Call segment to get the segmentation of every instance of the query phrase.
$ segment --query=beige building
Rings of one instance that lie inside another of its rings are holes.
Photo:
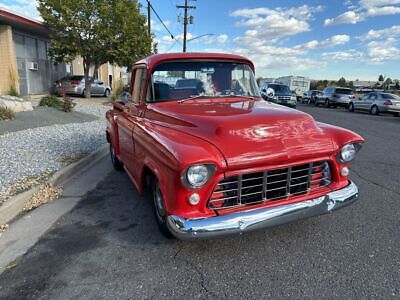
[[[50,46],[49,35],[49,29],[42,23],[16,14],[0,8],[0,94],[6,94],[13,88],[21,95],[43,94],[51,92],[55,81],[69,75],[83,75],[82,58],[75,59],[72,64],[57,63],[51,60],[47,53]],[[125,78],[125,73],[123,68],[109,64],[105,64],[100,67],[96,77],[113,88],[120,80]]]
[[[118,66],[108,63],[100,66],[98,73],[94,75],[101,81],[109,85],[113,90],[120,80],[125,84],[124,76],[126,72],[126,68],[121,68]],[[81,57],[74,59],[71,65],[71,71],[73,75],[84,75],[83,65],[83,61]],[[90,73],[92,75],[95,68],[91,68]]]

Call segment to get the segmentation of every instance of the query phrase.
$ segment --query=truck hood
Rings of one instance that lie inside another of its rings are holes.
[[[190,100],[180,103],[174,101],[149,105],[146,114],[146,118],[165,126],[171,127],[209,142],[216,146],[224,156],[229,169],[248,168],[253,166],[285,163],[299,160],[322,157],[331,154],[333,150],[333,144],[330,138],[317,125],[313,118],[305,113],[261,100],[251,100],[239,98],[225,98],[223,99],[208,99]]]

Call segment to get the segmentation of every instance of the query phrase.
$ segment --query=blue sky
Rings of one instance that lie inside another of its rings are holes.
[[[237,53],[251,58],[256,63],[256,76],[273,77],[288,75],[301,75],[316,79],[337,79],[343,75],[346,79],[375,80],[380,73],[393,78],[400,78],[400,0],[343,0],[329,1],[307,0],[288,0],[282,1],[268,0],[238,0],[234,1],[222,0],[199,0],[189,2],[198,8],[189,12],[194,18],[194,24],[189,26],[189,38],[209,33],[214,34],[188,42],[188,51],[205,51]],[[151,0],[152,4],[178,41],[171,39],[153,13],[152,18],[152,27],[159,44],[159,52],[177,52],[182,50],[181,37],[184,26],[177,21],[179,14],[183,14],[182,10],[178,11],[175,6],[183,3],[183,0]],[[0,6],[19,12],[33,18],[40,18],[35,8],[36,4],[35,0],[0,0]],[[138,1],[145,6],[145,0]]]

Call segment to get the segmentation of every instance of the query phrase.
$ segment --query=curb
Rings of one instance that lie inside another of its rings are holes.
[[[52,186],[63,185],[78,173],[82,172],[89,168],[108,153],[108,144],[102,146],[94,152],[85,157],[80,160],[69,165],[59,170],[48,180],[45,182]],[[0,208],[0,224],[7,224],[19,215],[24,205],[25,201],[31,198],[34,193],[40,189],[37,185],[29,190],[15,196],[6,201]]]

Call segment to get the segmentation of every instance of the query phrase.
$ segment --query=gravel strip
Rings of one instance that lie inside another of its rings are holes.
[[[23,177],[34,177],[49,172],[54,172],[69,164],[69,161],[64,159],[66,157],[73,157],[80,153],[89,153],[93,152],[105,143],[105,113],[109,108],[109,106],[97,105],[82,105],[78,104],[75,108],[76,111],[97,116],[99,120],[83,123],[75,123],[42,127],[5,134],[0,136],[0,196],[8,191],[17,180]]]

